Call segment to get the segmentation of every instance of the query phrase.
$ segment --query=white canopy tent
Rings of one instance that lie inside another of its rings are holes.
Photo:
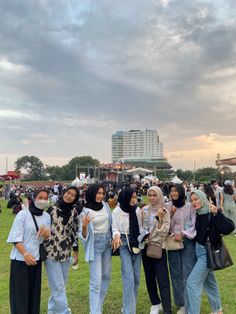
[[[84,184],[91,184],[95,183],[95,179],[94,178],[90,178],[90,176],[85,177],[87,178],[83,178],[81,181],[77,176],[74,181],[71,182],[72,186],[80,187],[81,186]]]
[[[82,185],[82,181],[79,181],[81,180],[77,177],[72,181],[71,185],[72,183],[72,186],[77,186],[75,187],[80,186]]]
[[[159,179],[155,176],[151,174],[150,175],[146,175],[142,180],[143,181],[159,181]]]
[[[173,183],[178,183],[180,184],[184,181],[181,181],[181,178],[180,180],[176,174],[173,179],[170,181]]]
[[[132,175],[140,175],[144,176],[148,174],[152,174],[153,172],[152,170],[139,167],[137,168],[135,168],[124,171],[124,173]]]

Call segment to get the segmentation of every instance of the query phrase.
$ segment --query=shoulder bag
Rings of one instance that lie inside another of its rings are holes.
[[[183,239],[182,241],[176,241],[174,237],[174,235],[170,234],[168,234],[165,241],[166,241],[166,249],[170,251],[173,250],[180,250],[184,249]]]
[[[45,261],[47,257],[47,253],[43,243],[40,243],[39,248],[39,253],[40,261]],[[31,212],[32,218],[33,218],[36,229],[37,233],[39,229],[34,215]]]
[[[158,242],[154,242],[150,240],[149,240],[147,244],[147,248],[146,253],[147,256],[156,259],[160,259],[162,256],[162,244]],[[151,239],[151,237],[154,231],[156,225],[155,222],[152,230],[149,236],[149,239]]]
[[[217,247],[213,245],[210,241],[209,235],[206,243],[207,259],[207,267],[215,271],[216,270],[224,269],[225,268],[233,265],[233,262],[228,249],[221,236],[220,241],[217,246]],[[210,224],[210,213],[209,215],[209,222]],[[208,231],[209,229],[209,225],[208,226]]]

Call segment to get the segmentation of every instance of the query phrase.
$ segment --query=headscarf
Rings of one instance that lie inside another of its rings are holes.
[[[38,189],[34,191],[32,197],[31,196],[31,201],[29,203],[29,209],[32,214],[36,216],[42,216],[43,214],[44,209],[40,209],[35,206],[35,200],[40,192],[46,192],[48,196],[49,192],[45,189]]]
[[[88,188],[85,193],[86,204],[85,205],[86,208],[89,208],[95,211],[98,211],[102,209],[103,207],[103,203],[101,202],[96,202],[96,196],[98,192],[99,189],[101,188],[105,191],[103,186],[99,184],[90,184]]]
[[[156,203],[155,208],[157,208],[157,209],[161,207],[162,207],[163,203],[164,203],[164,199],[162,190],[158,187],[157,186],[153,186],[149,188],[147,192],[147,195],[150,191],[154,191],[157,195],[157,205]]]
[[[209,213],[209,208],[208,204],[209,202],[205,193],[200,190],[195,189],[195,190],[191,192],[190,197],[192,194],[196,194],[199,198],[201,201],[201,208],[197,210],[197,214],[199,215],[203,215]]]
[[[79,191],[76,187],[72,186],[70,187],[69,187],[65,190],[64,190],[63,194],[59,199],[56,205],[57,207],[57,215],[63,219],[63,224],[65,225],[67,224],[69,219],[71,216],[72,210],[74,206],[78,201],[79,197]],[[76,191],[76,196],[73,202],[70,203],[66,203],[63,199],[65,193],[69,191],[71,189],[72,189]]]
[[[132,188],[131,187],[127,187],[120,191],[118,198],[118,202],[120,206],[121,209],[125,212],[129,214],[129,237],[130,247],[138,247],[139,244],[137,239],[140,233],[139,230],[138,217],[137,219],[136,211],[137,205],[131,206],[130,203],[132,196],[136,191]]]
[[[171,197],[171,200],[173,204],[176,208],[180,208],[184,206],[185,204],[186,197],[185,196],[185,190],[183,186],[181,185],[183,184],[173,183],[169,186],[169,193],[170,195],[171,188],[174,187],[175,187],[178,193],[178,198],[177,200],[173,200]]]

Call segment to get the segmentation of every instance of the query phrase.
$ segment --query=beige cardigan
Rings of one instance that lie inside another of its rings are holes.
[[[164,207],[165,213],[163,219],[163,225],[162,223],[160,230],[158,227],[158,222],[155,218],[155,221],[152,230],[150,230],[150,234],[149,239],[148,237],[149,242],[160,243],[162,244],[162,248],[166,249],[165,240],[168,234],[170,226],[170,215],[169,211],[165,208]]]

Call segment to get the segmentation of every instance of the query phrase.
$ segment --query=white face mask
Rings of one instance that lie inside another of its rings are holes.
[[[48,207],[49,203],[49,200],[35,200],[34,203],[36,208],[43,210],[44,209],[47,207]]]

